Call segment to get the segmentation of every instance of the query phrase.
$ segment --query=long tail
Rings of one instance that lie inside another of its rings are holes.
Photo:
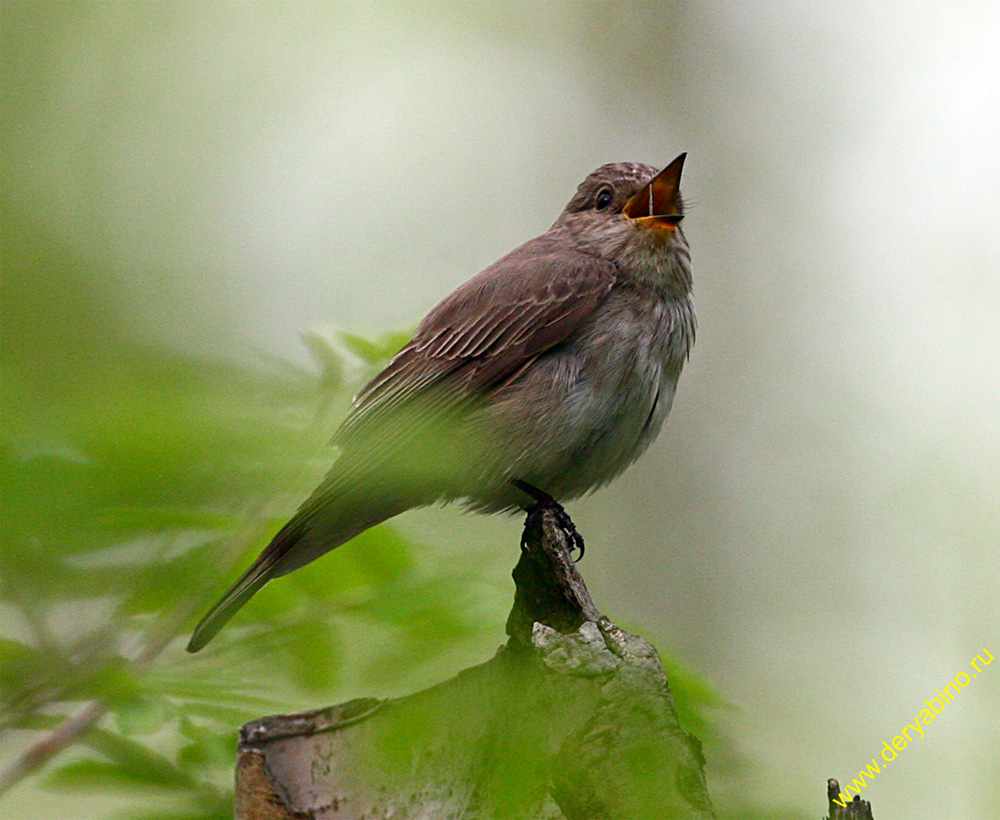
[[[250,598],[278,574],[275,570],[283,555],[288,553],[301,537],[301,528],[293,517],[280,531],[254,562],[202,619],[196,627],[186,649],[190,653],[197,652],[209,642]]]
[[[334,491],[328,479],[277,534],[249,568],[203,618],[195,629],[186,649],[191,653],[197,652],[211,640],[247,601],[272,579],[288,573],[309,563],[329,551],[343,544],[363,531],[415,505],[398,502],[387,502],[382,493],[359,491]]]

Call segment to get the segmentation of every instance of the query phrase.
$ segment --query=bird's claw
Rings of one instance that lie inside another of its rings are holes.
[[[535,500],[534,504],[526,509],[527,515],[521,541],[522,550],[526,548],[529,529],[545,511],[551,511],[564,534],[571,554],[574,550],[580,552],[573,562],[581,561],[585,553],[585,545],[584,540],[569,515],[558,501],[548,494],[525,482],[515,479],[512,483]]]

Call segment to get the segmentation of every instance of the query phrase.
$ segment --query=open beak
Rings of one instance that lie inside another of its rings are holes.
[[[680,198],[679,185],[686,153],[682,153],[645,186],[630,198],[624,207],[622,213],[642,226],[654,229],[675,229],[684,217],[679,211]]]

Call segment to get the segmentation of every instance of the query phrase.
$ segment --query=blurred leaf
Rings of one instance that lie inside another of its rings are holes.
[[[287,650],[290,676],[305,691],[311,693],[330,693],[341,679],[340,671],[343,660],[340,643],[335,636],[335,630],[328,624],[315,620],[305,620],[290,630],[285,640],[285,646]]]
[[[237,516],[187,508],[156,506],[145,507],[120,507],[107,509],[99,512],[94,519],[96,525],[119,538],[147,533],[161,534],[170,531],[185,531],[189,530],[214,532],[230,530],[239,526],[242,522]]]
[[[366,573],[368,582],[380,584],[400,577],[405,573],[414,570],[413,545],[403,539],[393,527],[386,525],[379,525],[363,532],[352,541],[353,552],[360,567]]]
[[[50,715],[35,713],[26,718],[23,722],[18,725],[18,728],[32,730],[50,730],[58,726],[65,719],[60,716]]]
[[[222,703],[186,701],[183,705],[184,716],[204,718],[209,720],[220,726],[236,727],[261,714],[279,712],[284,704],[273,700],[252,707],[246,706],[240,707]]]
[[[71,660],[57,647],[42,651],[5,639],[3,700],[2,711],[4,725],[25,726],[34,710],[51,702],[85,700],[90,699],[95,691],[102,691],[106,687],[117,689],[123,683],[121,659],[88,653],[90,647],[85,644],[78,650],[79,658]]]
[[[12,639],[0,637],[0,688],[7,692],[22,688],[31,681],[41,676],[50,660],[46,655],[32,647]]]
[[[137,568],[122,579],[126,595],[116,613],[121,616],[129,616],[144,613],[152,613],[167,610],[178,603],[178,590],[187,588],[202,589],[201,585],[195,585],[190,582],[204,573],[204,567],[211,564],[211,560],[221,547],[217,541],[210,541],[168,561]]]
[[[57,768],[47,779],[52,788],[100,789],[103,781],[105,789],[110,786],[154,787],[175,789],[190,786],[193,780],[164,757],[131,740],[104,730],[97,730],[90,733],[84,743],[107,757],[109,761],[79,760]]]
[[[180,734],[194,742],[183,747],[178,756],[178,761],[181,767],[195,769],[205,766],[232,767],[237,741],[237,733],[231,730],[222,732],[204,727],[186,718],[181,721],[179,728]]]
[[[300,336],[314,362],[319,366],[321,374],[320,380],[321,386],[327,390],[334,391],[340,388],[343,383],[343,362],[340,353],[335,349],[330,340],[320,334],[313,331],[304,331]]]
[[[178,805],[170,810],[149,810],[148,806],[142,810],[141,820],[232,820],[234,813],[234,805],[231,795],[226,797],[216,794],[208,794],[200,793],[197,800],[188,801],[191,805]],[[123,820],[136,820],[137,815],[129,811],[113,814]]]
[[[255,713],[273,711],[280,706],[280,701],[263,695],[253,681],[242,682],[237,676],[228,673],[227,664],[216,662],[204,665],[201,669],[186,667],[167,667],[172,673],[153,669],[144,681],[147,691],[166,694],[182,703],[184,714],[201,714],[227,720],[234,718],[242,722]]]
[[[45,653],[12,639],[0,638],[0,689],[3,693],[3,701],[0,705],[0,726],[26,728],[33,722],[34,710],[40,706],[61,695],[66,687],[60,683],[71,670],[62,658],[52,653]]]
[[[130,702],[141,696],[142,684],[137,676],[138,671],[123,658],[115,657],[104,666],[96,668],[80,677],[77,684],[71,690],[77,699],[98,700],[109,704],[116,709],[118,704]]]
[[[114,787],[183,789],[191,785],[191,778],[181,772],[166,759],[147,753],[144,757],[131,759],[126,764],[93,760],[80,760],[58,767],[45,780],[51,788],[62,790],[104,791]]]
[[[413,569],[412,546],[402,539],[390,525],[379,525],[358,535],[346,546],[283,579],[283,585],[294,587],[288,594],[300,595],[304,592],[309,598],[328,601],[340,601],[346,604],[357,602],[359,592],[363,593],[362,598],[367,599],[372,589],[391,582]]]
[[[660,652],[660,658],[668,679],[680,722],[684,730],[697,736],[704,743],[709,744],[717,740],[715,722],[712,718],[712,711],[720,709],[734,709],[733,705],[714,690],[706,680],[673,656]],[[637,634],[643,634],[642,627],[630,623],[626,628]]]
[[[123,735],[150,735],[162,730],[167,721],[173,717],[174,710],[163,698],[153,698],[146,696],[141,696],[116,703],[113,711],[119,732]]]
[[[373,340],[348,332],[341,332],[339,336],[340,340],[349,351],[370,365],[381,365],[401,350],[410,339],[412,335],[411,331],[388,332]]]

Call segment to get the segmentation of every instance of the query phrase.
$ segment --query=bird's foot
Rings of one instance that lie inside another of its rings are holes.
[[[527,515],[521,541],[522,550],[527,542],[529,528],[533,526],[544,511],[551,511],[556,519],[557,523],[564,533],[571,552],[578,549],[579,554],[575,561],[581,560],[585,553],[585,545],[583,537],[577,530],[572,520],[561,504],[550,495],[528,483],[518,479],[513,479],[512,484],[534,499],[535,503],[526,509]]]

